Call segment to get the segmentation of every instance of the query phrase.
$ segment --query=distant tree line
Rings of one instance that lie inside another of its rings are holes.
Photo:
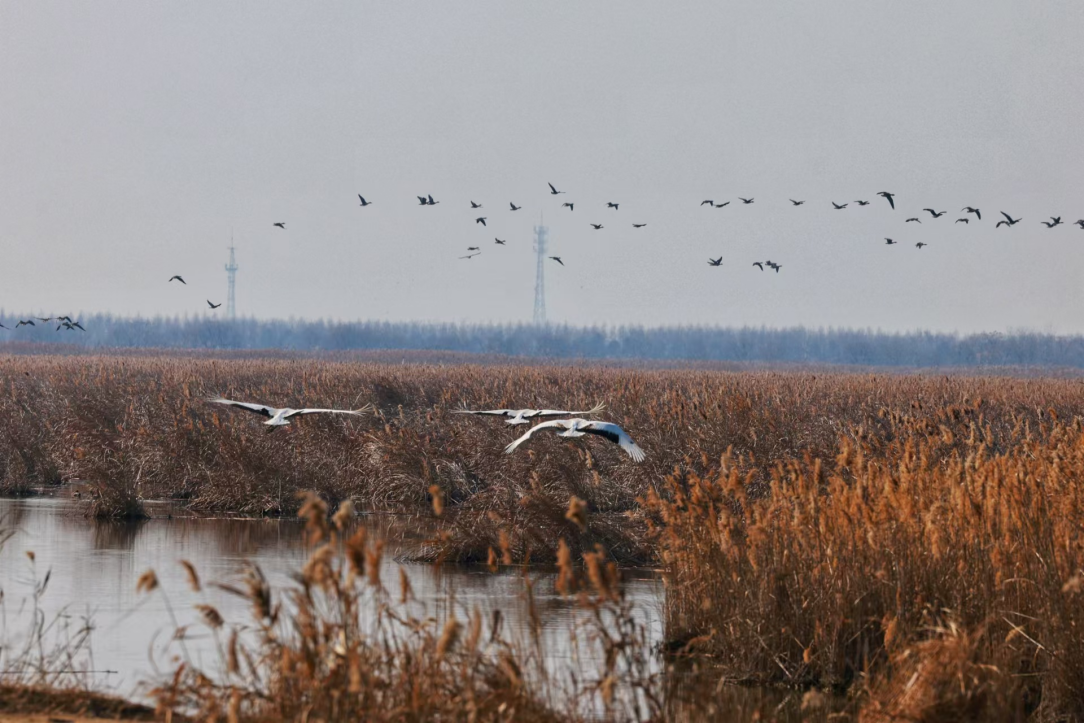
[[[1084,367],[1084,336],[1065,336],[1025,332],[962,335],[924,332],[891,333],[871,330],[745,327],[735,328],[684,326],[649,328],[638,326],[588,326],[513,324],[468,324],[364,321],[352,322],[242,319],[234,320],[171,317],[133,318],[98,315],[79,317],[87,332],[59,330],[49,322],[13,329],[18,318],[0,310],[0,322],[12,331],[0,330],[0,341],[67,344],[90,348],[138,348],[235,350],[278,349],[303,351],[402,350],[433,350],[553,358],[681,360],[815,363],[918,367],[945,366],[1013,366]]]

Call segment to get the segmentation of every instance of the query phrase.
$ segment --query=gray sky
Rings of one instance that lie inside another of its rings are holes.
[[[1021,328],[1084,333],[1084,231],[1070,224],[1049,231],[1038,222],[1057,214],[1068,224],[1084,216],[1084,43],[1084,4],[1077,1],[713,2],[514,3],[35,2],[0,0],[0,301],[9,311],[204,314],[204,298],[224,302],[226,249],[232,228],[238,250],[238,311],[260,317],[474,321],[529,320],[533,296],[532,228],[543,214],[564,267],[547,267],[550,320],[583,323],[806,325],[971,331]],[[982,223],[953,224],[965,203],[983,209]],[[1000,209],[1025,219],[1011,230],[993,228]],[[784,264],[780,274],[758,272],[750,263],[768,258]],[[490,226],[475,225],[470,199],[483,203]],[[421,209],[414,196],[432,193],[442,204]],[[735,202],[722,210],[698,206],[706,198]],[[950,213],[936,222],[919,210],[928,205]],[[482,256],[459,262],[469,244],[482,246]],[[875,192],[897,192],[895,213]],[[188,288],[165,282],[174,272],[186,276]],[[706,258],[721,255],[725,266],[709,269]],[[549,180],[568,194],[550,197]],[[357,192],[374,203],[359,209]],[[852,205],[834,212],[830,200]]]

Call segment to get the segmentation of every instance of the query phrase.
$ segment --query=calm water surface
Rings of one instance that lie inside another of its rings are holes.
[[[0,527],[15,533],[0,550],[0,613],[0,640],[12,641],[24,633],[30,620],[33,585],[49,573],[49,584],[39,603],[46,620],[93,621],[92,649],[94,670],[113,671],[94,675],[95,686],[130,696],[139,695],[139,684],[156,679],[155,669],[168,670],[177,647],[168,643],[174,629],[170,609],[180,625],[192,625],[187,647],[193,658],[213,671],[219,670],[217,655],[192,606],[196,603],[212,603],[229,623],[247,621],[248,606],[243,600],[206,586],[202,594],[190,592],[180,559],[194,563],[203,581],[235,582],[246,560],[259,565],[276,591],[291,586],[290,576],[308,557],[302,526],[297,520],[207,519],[168,517],[169,506],[151,507],[154,519],[135,524],[96,522],[82,518],[80,504],[69,499],[35,498],[22,500],[0,499]],[[503,612],[506,633],[526,639],[528,615],[520,573],[493,574],[477,568],[404,563],[396,560],[415,550],[422,540],[403,519],[362,518],[362,522],[387,541],[382,573],[385,585],[398,597],[399,568],[405,570],[417,599],[411,613],[442,618],[454,609],[461,617],[476,607],[488,616],[495,608]],[[553,590],[553,575],[532,572],[537,605],[542,617],[547,669],[559,672],[570,668],[597,670],[592,650],[569,645],[569,632],[585,614]],[[626,592],[652,645],[662,640],[662,582],[651,575],[626,575]],[[779,692],[734,690],[735,712],[767,707],[778,716],[797,708],[795,700]],[[148,569],[156,570],[163,593],[136,594],[137,578]],[[746,715],[732,715],[726,720],[746,720]]]

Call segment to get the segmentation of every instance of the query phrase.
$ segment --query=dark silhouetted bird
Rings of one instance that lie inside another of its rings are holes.
[[[186,283],[184,279],[179,275],[174,275],[166,282],[168,283],[173,281],[174,280],[180,281],[182,284],[186,285]]]
[[[488,217],[480,217],[476,218],[476,224],[480,223],[484,226],[486,226],[486,218]]]
[[[771,268],[777,273],[778,273],[781,268],[781,265],[767,260],[764,264]]]
[[[709,257],[708,264],[711,266],[715,266],[717,267],[722,265],[722,256],[717,259],[713,259]]]
[[[209,300],[207,300],[207,303],[210,308],[211,309],[215,309],[219,308],[222,304],[221,303],[215,304],[213,303]]]
[[[502,240],[498,238],[495,238],[495,244],[500,245],[504,245],[508,242],[506,240]]]
[[[428,206],[436,205],[441,202],[436,202],[431,194],[427,196],[427,203],[424,205],[430,205]]]
[[[842,210],[846,208],[847,208],[848,204],[846,203],[842,204],[838,204],[834,202],[831,202],[833,206],[836,210]]]
[[[705,200],[700,204],[701,206],[705,205],[714,206],[714,202],[711,200]]]
[[[480,204],[475,203],[472,199],[470,202],[472,210],[473,209],[478,209],[484,207]]]
[[[372,204],[368,201],[360,194],[358,194],[359,199],[360,201],[360,205],[361,207],[365,207]]]
[[[16,324],[16,328],[27,325],[36,326],[35,322],[32,320],[21,320]]]
[[[923,242],[918,242],[915,244],[916,248],[920,249],[927,245],[929,245]]]
[[[1000,221],[996,224],[995,228],[1004,225],[1010,227],[1020,222],[1023,218],[1014,219],[1008,214],[1004,212],[1001,212],[1005,219],[1006,220]]]
[[[762,262],[754,262],[752,265],[759,268],[762,272],[764,270],[764,266]]]
[[[739,198],[743,203],[744,204],[748,205],[753,203],[755,199],[753,198],[745,198],[739,197]]]
[[[513,211],[517,211],[521,209],[522,207],[517,206],[513,203],[510,202],[510,210]]]
[[[723,208],[729,205],[732,202],[728,201],[723,203],[714,205],[715,208]]]
[[[7,327],[1,323],[0,324],[0,328],[8,330],[12,330],[8,327]]]
[[[561,265],[564,266],[563,262],[561,258],[556,256],[551,256],[550,259],[555,261]]]
[[[566,202],[562,204],[562,207],[567,207],[571,210],[569,211],[574,211],[574,203],[570,202]]]
[[[862,200],[857,200],[854,202],[861,206],[865,206],[870,204],[870,202]]]
[[[893,245],[898,243],[893,240],[893,239],[885,237],[885,241],[886,245]]]
[[[473,247],[467,247],[467,250],[470,251],[477,251],[481,249],[479,247],[475,247],[471,246]]]
[[[592,226],[594,230],[600,230],[604,227],[602,226],[604,225],[591,223],[590,225]]]
[[[920,219],[916,217],[907,218],[905,222],[916,222],[921,223]]]
[[[890,204],[890,205],[894,211],[894,207],[895,209],[894,202],[894,194],[887,192],[878,192],[876,195],[880,196],[886,199]]]
[[[800,201],[792,199],[789,199],[791,203],[795,206],[799,206],[804,204],[805,202],[804,200]]]
[[[930,213],[933,218],[938,218],[946,214],[948,212],[938,212],[931,208],[924,208],[923,210]]]
[[[552,183],[548,183],[550,189],[551,195],[556,195],[564,193],[563,191],[558,191],[554,186]]]
[[[274,226],[284,230],[286,229],[285,224],[285,222],[277,222],[272,224]]]
[[[960,218],[955,221],[955,223],[959,223],[962,222],[966,224],[970,223],[968,218]]]
[[[631,225],[635,228],[641,228],[646,226],[648,224],[644,223],[635,223]]]
[[[1074,223],[1079,226],[1083,231],[1084,229],[1084,218],[1079,220]]]
[[[616,210],[619,208],[619,203],[608,202],[606,207],[613,208]]]
[[[457,258],[461,259],[469,259],[480,254],[480,251],[463,256]]]
[[[1045,221],[1041,222],[1049,228],[1053,228],[1054,227],[1062,224],[1061,217],[1049,217],[1052,219],[1049,222]]]
[[[978,219],[981,220],[981,211],[977,208],[968,206],[961,209],[962,212],[971,213],[975,214]]]

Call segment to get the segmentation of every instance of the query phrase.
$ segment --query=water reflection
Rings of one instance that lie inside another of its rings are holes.
[[[192,561],[204,581],[235,581],[248,560],[261,567],[272,586],[280,590],[291,584],[290,573],[298,569],[308,556],[302,525],[295,520],[199,519],[168,516],[168,508],[154,511],[163,516],[141,523],[92,522],[83,518],[71,500],[37,498],[0,501],[0,521],[17,532],[0,551],[0,589],[4,594],[0,624],[0,639],[13,637],[25,628],[29,608],[18,603],[32,592],[32,581],[51,571],[50,588],[40,601],[45,615],[90,616],[96,627],[92,640],[94,667],[118,672],[95,681],[98,686],[127,695],[137,694],[137,684],[150,678],[156,665],[166,668],[176,649],[168,643],[173,632],[172,613],[180,626],[193,626],[186,647],[196,662],[216,671],[218,659],[210,636],[203,634],[192,604],[205,601],[216,606],[227,621],[244,621],[249,613],[246,601],[209,587],[201,596],[190,592],[180,559]],[[409,520],[382,517],[362,519],[371,534],[388,540],[380,576],[398,598],[399,567],[404,568],[415,597],[410,613],[439,619],[450,613],[478,609],[488,621],[499,609],[505,632],[526,640],[529,622],[521,573],[492,574],[477,568],[396,563],[395,557],[408,554],[421,541],[420,526]],[[583,612],[554,590],[554,575],[532,571],[533,595],[539,615],[546,668],[562,677],[585,664],[596,669],[583,650],[569,644],[569,632]],[[627,579],[626,590],[651,646],[661,640],[661,582],[649,576]],[[720,704],[728,713],[725,720],[749,720],[769,702],[774,719],[787,719],[793,707],[783,693],[756,691],[726,691]],[[152,567],[158,575],[163,594],[137,595],[137,577]],[[667,683],[673,693],[689,683],[684,673]],[[709,697],[719,698],[713,678],[706,686]],[[682,694],[672,698],[680,719]],[[31,550],[36,554],[33,563],[24,554]]]

